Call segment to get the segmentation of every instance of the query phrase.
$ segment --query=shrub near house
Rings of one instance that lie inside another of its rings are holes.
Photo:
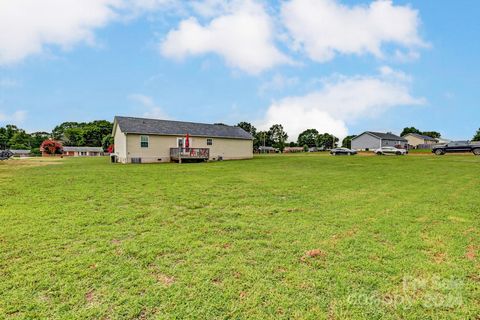
[[[42,156],[50,156],[61,155],[63,152],[63,146],[58,141],[52,140],[47,140],[43,141],[40,147],[40,151],[42,152]]]

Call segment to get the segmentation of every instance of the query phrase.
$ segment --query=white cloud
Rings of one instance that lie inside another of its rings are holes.
[[[141,116],[144,117],[158,119],[167,119],[169,118],[161,107],[156,104],[154,100],[150,97],[142,94],[132,94],[127,97],[137,105],[142,111]]]
[[[320,62],[325,62],[333,59],[336,54],[362,54],[369,53],[379,57],[383,57],[382,45],[389,43],[401,46],[410,49],[408,56],[412,59],[416,54],[413,49],[426,45],[418,34],[418,30],[420,23],[419,15],[417,11],[408,6],[394,5],[391,0],[378,0],[371,2],[369,6],[359,5],[350,7],[342,4],[336,0],[291,0],[282,4],[281,12],[282,20],[292,39],[294,48],[304,50],[311,59]],[[397,51],[395,55],[401,56],[401,51]]]
[[[169,32],[164,40],[160,45],[160,51],[164,56],[177,59],[182,59],[190,55],[200,55],[210,53],[218,54],[226,60],[227,64],[251,74],[257,74],[276,65],[289,62],[288,58],[277,49],[273,41],[274,35],[274,28],[271,19],[263,6],[253,0],[233,1],[228,7],[227,12],[213,19],[207,25],[203,26],[193,17],[182,21],[177,29]]]
[[[23,122],[26,118],[27,114],[27,111],[22,110],[18,110],[11,114],[7,114],[0,112],[0,122],[10,123],[15,124]]]
[[[299,133],[308,128],[315,128],[321,132],[327,132],[342,138],[348,134],[347,124],[354,122],[360,118],[368,117],[372,118],[377,117],[389,109],[398,106],[409,106],[425,104],[425,100],[413,97],[408,87],[409,81],[403,73],[384,67],[377,76],[355,76],[351,77],[337,76],[325,80],[321,88],[304,96],[288,97],[274,103],[269,107],[263,120],[258,122],[260,129],[266,129],[277,122],[283,125],[292,140],[296,140]]]
[[[396,61],[401,62],[409,62],[417,60],[420,58],[420,54],[418,51],[414,50],[410,50],[404,51],[396,49],[394,54],[393,57]]]
[[[80,41],[92,42],[94,38],[92,29],[103,26],[116,15],[111,7],[120,3],[116,0],[64,0],[60,1],[54,0],[17,0],[13,1],[2,1],[0,13],[0,64],[7,64],[19,61],[32,54],[40,53],[45,45],[56,45],[66,48]]]
[[[412,81],[412,77],[401,71],[392,69],[391,67],[387,66],[383,66],[379,68],[379,70],[380,74],[384,77],[389,78],[392,80],[397,80],[406,82],[410,82]]]
[[[259,89],[259,93],[261,94],[265,94],[266,92],[283,90],[283,89],[297,85],[299,82],[299,78],[297,77],[288,77],[277,73],[269,80],[262,83]]]
[[[7,0],[0,2],[0,65],[6,65],[18,62],[31,55],[41,53],[49,46],[57,46],[63,49],[67,49],[79,43],[93,44],[95,41],[94,30],[105,26],[110,22],[121,19],[126,16],[136,15],[143,11],[154,10],[170,4],[174,0],[33,0]]]

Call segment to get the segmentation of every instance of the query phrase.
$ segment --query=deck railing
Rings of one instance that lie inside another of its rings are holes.
[[[172,160],[189,159],[201,159],[208,160],[209,158],[209,148],[170,148],[170,156]]]

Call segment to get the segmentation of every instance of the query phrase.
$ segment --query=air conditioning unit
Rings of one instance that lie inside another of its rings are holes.
[[[142,163],[141,158],[131,158],[131,163]]]

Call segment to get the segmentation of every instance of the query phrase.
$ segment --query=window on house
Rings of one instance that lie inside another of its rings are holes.
[[[211,138],[207,138],[207,146],[212,146],[213,144],[213,139]]]
[[[140,143],[141,141],[141,148],[148,148],[149,146],[149,137],[147,136],[141,136]]]
[[[183,148],[184,144],[184,138],[177,138],[177,147],[179,148]]]

